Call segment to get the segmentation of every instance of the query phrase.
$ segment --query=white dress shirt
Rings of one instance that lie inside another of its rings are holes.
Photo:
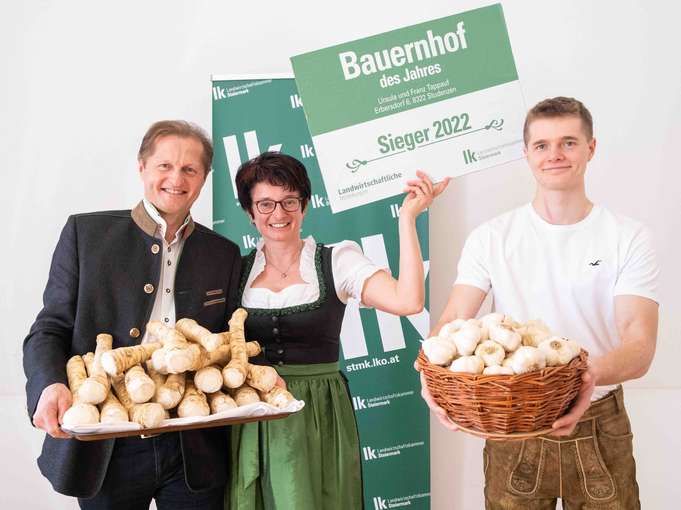
[[[174,287],[177,264],[185,242],[184,231],[190,220],[189,214],[176,233],[175,237],[168,243],[165,238],[167,224],[153,204],[144,198],[143,202],[145,209],[158,226],[154,235],[160,241],[162,258],[160,276],[157,286],[153,308],[149,320],[159,321],[170,327],[174,327],[176,320],[174,297]],[[142,343],[149,342],[148,335],[145,333]]]

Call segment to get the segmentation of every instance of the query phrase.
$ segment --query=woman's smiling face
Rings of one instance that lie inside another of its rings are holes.
[[[261,213],[258,208],[259,203],[266,201],[272,201],[279,202],[288,199],[299,199],[300,195],[295,190],[291,190],[281,186],[273,185],[267,182],[259,182],[252,188],[251,193],[252,202],[251,213],[255,226],[265,241],[271,240],[276,242],[295,241],[300,238],[300,232],[305,214],[300,203],[296,211],[286,211],[280,202],[276,204],[274,210],[268,213]]]

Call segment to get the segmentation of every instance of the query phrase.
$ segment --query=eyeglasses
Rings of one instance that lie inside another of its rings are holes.
[[[285,212],[294,212],[300,209],[302,201],[302,198],[298,197],[289,197],[279,201],[267,199],[255,202],[257,210],[262,214],[270,214],[276,209],[276,205],[279,204]]]

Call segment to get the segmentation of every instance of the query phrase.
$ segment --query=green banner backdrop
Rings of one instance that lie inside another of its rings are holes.
[[[399,267],[398,218],[402,195],[336,214],[331,213],[302,106],[292,77],[263,77],[213,78],[212,91],[213,117],[212,132],[215,149],[213,180],[213,225],[215,230],[238,243],[244,255],[255,248],[259,236],[239,206],[233,177],[241,163],[267,150],[276,150],[292,155],[304,163],[310,175],[313,194],[303,227],[302,237],[310,236],[328,245],[347,239],[359,242],[367,256],[380,265],[389,266],[395,275]],[[346,309],[341,335],[341,365],[348,378],[358,424],[362,454],[365,507],[376,510],[406,506],[427,510],[430,506],[429,481],[429,422],[427,409],[421,398],[417,374],[411,367],[419,348],[419,341],[429,332],[428,302],[423,313],[403,318],[361,307],[352,299]],[[416,221],[428,285],[428,218],[426,212]]]

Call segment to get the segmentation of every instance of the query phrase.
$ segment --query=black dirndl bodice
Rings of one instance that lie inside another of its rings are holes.
[[[321,293],[315,302],[276,309],[245,308],[249,313],[245,324],[246,340],[258,340],[263,350],[261,354],[249,360],[250,363],[275,365],[294,364],[328,363],[338,361],[339,353],[340,333],[345,307],[336,294],[332,270],[332,248],[318,244],[315,253],[315,267]],[[240,302],[257,253],[254,249],[243,261],[243,270],[239,292]]]

